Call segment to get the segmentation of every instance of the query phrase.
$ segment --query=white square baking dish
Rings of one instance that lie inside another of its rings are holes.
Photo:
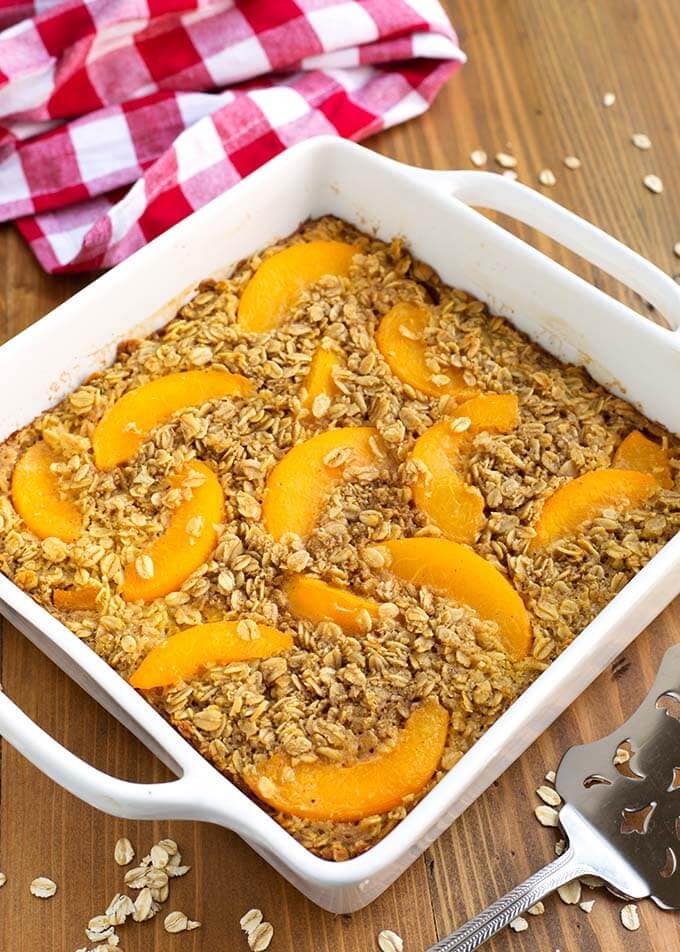
[[[223,272],[244,257],[295,230],[303,219],[331,213],[385,239],[404,234],[415,255],[433,266],[448,284],[465,288],[563,360],[585,364],[597,380],[676,433],[680,425],[680,289],[659,270],[617,242],[534,191],[496,175],[479,172],[436,172],[403,166],[351,143],[320,137],[289,150],[101,278],[0,349],[0,441],[59,400],[87,376],[113,359],[117,342],[154,330],[170,319],[202,278]],[[551,723],[680,590],[680,534],[638,574],[397,827],[369,851],[344,863],[316,858],[197,753],[176,731],[96,654],[4,576],[0,576],[0,609],[8,619],[143,741],[180,777],[175,781],[154,786],[113,779],[80,760],[52,740],[5,695],[0,694],[0,733],[54,780],[99,809],[128,818],[182,818],[210,821],[234,830],[316,904],[335,912],[351,912],[373,901]],[[535,226],[635,289],[663,315],[672,329],[657,326],[594,288],[471,209],[470,204],[496,209]]]

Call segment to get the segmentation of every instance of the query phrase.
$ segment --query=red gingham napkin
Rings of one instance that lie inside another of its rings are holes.
[[[112,266],[289,146],[311,136],[331,133],[356,140],[424,112],[447,77],[466,60],[438,0],[74,0],[21,3],[0,2],[0,80],[0,221],[14,218],[43,267],[50,272],[78,271]]]

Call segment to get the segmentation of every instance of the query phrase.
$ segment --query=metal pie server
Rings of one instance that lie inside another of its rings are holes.
[[[569,749],[560,764],[554,785],[565,803],[559,811],[559,822],[570,844],[563,854],[461,927],[431,947],[427,952],[471,952],[560,885],[587,874],[601,877],[617,894],[632,899],[652,898],[663,909],[680,909],[680,872],[677,865],[680,854],[680,644],[667,650],[650,692],[637,711],[617,731],[598,741]]]

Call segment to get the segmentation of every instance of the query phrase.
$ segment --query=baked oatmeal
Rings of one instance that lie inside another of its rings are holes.
[[[63,622],[143,694],[197,749],[314,853],[337,861],[359,854],[385,835],[680,527],[680,458],[678,439],[596,384],[581,367],[564,366],[463,290],[448,287],[398,239],[388,245],[326,217],[238,266],[227,281],[206,281],[166,327],[151,337],[122,344],[114,363],[0,446],[0,570]]]

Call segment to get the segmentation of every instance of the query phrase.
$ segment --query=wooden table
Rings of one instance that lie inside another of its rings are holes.
[[[193,870],[174,885],[171,905],[202,921],[202,929],[175,937],[164,934],[161,919],[121,930],[125,952],[224,952],[247,948],[237,920],[249,907],[260,906],[275,926],[273,952],[358,952],[377,948],[375,935],[385,927],[402,934],[407,952],[419,952],[553,856],[554,831],[541,828],[533,818],[534,789],[568,745],[591,740],[619,725],[645,694],[664,650],[680,637],[680,605],[676,602],[637,641],[559,720],[383,897],[361,913],[337,917],[320,911],[289,886],[233,834],[215,827],[186,823],[135,823],[116,820],[91,810],[50,782],[5,744],[1,749],[0,866],[9,878],[0,895],[0,947],[3,952],[28,952],[38,948],[69,952],[86,944],[83,929],[90,916],[102,912],[123,881],[112,859],[116,838],[127,834],[142,854],[162,835],[175,836]],[[612,233],[671,273],[680,269],[671,247],[680,239],[680,175],[678,167],[677,52],[680,42],[676,3],[665,0],[451,0],[450,11],[470,60],[425,117],[371,139],[368,146],[409,163],[440,168],[466,168],[472,149],[515,151],[522,180],[534,185],[540,168],[551,167],[558,178],[550,196]],[[5,622],[2,643],[2,679],[8,693],[35,719],[72,750],[120,777],[142,781],[165,779],[165,770],[143,747]],[[619,920],[620,905],[600,889],[590,916],[551,897],[541,918],[531,918],[528,932],[501,934],[488,948],[571,952],[625,947],[634,951],[678,947],[680,920],[644,902],[639,933],[624,933]],[[45,277],[12,227],[0,229],[0,341],[11,336],[82,287],[87,279]],[[644,313],[649,306],[579,260],[520,228],[520,234]],[[42,873],[60,884],[56,898],[42,902],[29,895],[28,883]],[[642,176],[650,171],[665,178],[665,193],[654,196],[642,186]],[[638,151],[629,143],[632,132],[646,132],[654,142],[651,152]],[[560,160],[569,153],[581,157],[582,169],[568,172]],[[616,92],[616,105],[603,109],[602,94]]]

